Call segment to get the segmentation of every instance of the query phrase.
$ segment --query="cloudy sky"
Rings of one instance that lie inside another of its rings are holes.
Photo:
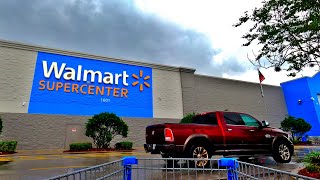
[[[256,47],[241,47],[245,41],[240,37],[246,32],[247,27],[234,28],[232,25],[236,23],[238,18],[246,11],[260,5],[260,1],[244,0],[226,0],[222,1],[200,0],[86,0],[0,0],[0,39],[15,41],[50,47],[106,56],[162,64],[195,68],[197,74],[201,74],[236,79],[247,81],[258,82],[258,76],[256,70],[249,62],[247,56],[252,54]],[[278,85],[282,82],[291,79],[286,76],[286,72],[276,73],[271,69],[261,69],[266,78],[265,84]],[[300,75],[310,76],[314,74],[315,70],[306,70]]]

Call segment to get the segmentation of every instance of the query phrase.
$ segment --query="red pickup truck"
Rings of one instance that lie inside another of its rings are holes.
[[[201,114],[195,116],[190,124],[176,124],[170,123],[151,125],[146,128],[146,143],[144,146],[146,152],[150,152],[153,154],[160,154],[165,158],[202,158],[206,159],[211,157],[213,155],[236,156],[244,156],[249,157],[259,155],[273,156],[275,161],[281,163],[286,163],[290,162],[294,149],[293,144],[289,138],[288,134],[279,129],[270,127],[268,122],[264,121],[261,122],[248,114],[235,112],[222,112],[209,112]],[[207,163],[201,163],[201,166],[205,166]]]

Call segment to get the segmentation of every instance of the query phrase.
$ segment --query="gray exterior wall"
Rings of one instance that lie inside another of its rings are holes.
[[[154,69],[153,72],[153,117],[156,118],[166,118],[181,119],[183,116],[182,95],[181,84],[180,73],[178,72],[160,70]]]
[[[35,62],[37,53],[32,51],[20,50],[11,48],[1,47],[0,45],[0,70],[1,74],[0,79],[0,112],[8,112],[23,113],[27,113],[30,96],[31,87],[33,79],[34,74]]]
[[[0,137],[6,140],[18,140],[18,149],[59,149],[68,148],[69,143],[76,142],[90,141],[92,139],[85,137],[85,123],[89,117],[79,116],[47,115],[27,114],[37,55],[38,51],[100,60],[149,67],[153,68],[153,106],[154,118],[145,119],[133,118],[127,118],[123,119],[129,124],[129,134],[127,140],[133,141],[135,146],[142,146],[145,140],[145,127],[150,124],[170,122],[178,122],[183,115],[180,70],[185,71],[189,69],[154,64],[131,61],[100,56],[62,50],[48,48],[0,40],[0,70],[1,74],[0,79],[0,113],[4,125],[3,132]],[[117,138],[115,141],[122,140]]]
[[[165,66],[154,64],[136,62],[93,55],[28,45],[0,40],[0,114],[2,118],[4,127],[0,139],[18,141],[18,149],[67,149],[70,143],[91,141],[91,139],[85,136],[85,123],[89,117],[85,116],[48,115],[32,114],[28,114],[28,107],[35,66],[36,57],[38,51],[88,58],[148,67],[153,68],[153,118],[144,119],[140,118],[123,118],[129,127],[129,134],[126,139],[116,138],[112,145],[117,141],[129,140],[134,142],[134,147],[141,147],[145,141],[145,127],[152,124],[171,122],[169,123],[175,123],[180,121],[184,114],[192,112],[199,112],[223,110],[246,112],[256,117],[261,120],[264,119],[268,120],[272,125],[277,126],[287,113],[284,98],[280,87],[274,86],[264,86],[265,102],[267,111],[265,111],[265,106],[260,94],[260,88],[259,84],[231,80],[219,78],[195,75],[193,69]]]
[[[183,98],[184,114],[195,112],[220,111],[229,110],[227,111],[245,112],[261,120],[268,120],[272,126],[279,127],[281,122],[287,114],[287,110],[282,92],[281,87],[275,86],[263,85],[264,94],[264,98],[261,97],[260,88],[260,84],[212,77],[197,75],[181,72]]]
[[[74,116],[52,115],[38,115],[22,113],[1,113],[4,128],[0,139],[9,140],[14,140],[18,141],[18,149],[22,149],[26,150],[30,149],[34,150],[41,149],[68,149],[70,143],[77,142],[91,142],[91,138],[85,137],[85,124],[89,117],[83,116]],[[112,145],[117,141],[123,141],[128,140],[134,142],[134,147],[142,147],[145,142],[145,127],[152,124],[170,122],[174,123],[180,121],[177,119],[161,119],[157,118],[149,119],[124,118],[124,121],[128,124],[129,128],[128,138],[117,137],[111,144]],[[72,128],[76,130],[76,132],[72,132]]]

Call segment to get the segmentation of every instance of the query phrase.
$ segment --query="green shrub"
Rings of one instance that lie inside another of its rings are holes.
[[[311,145],[312,143],[313,142],[309,140],[304,142],[296,139],[292,141],[294,145],[295,143],[295,145],[298,144],[304,144]]]
[[[301,141],[295,139],[291,142],[293,142],[293,144],[297,144],[301,142]]]
[[[125,141],[123,142],[119,142],[115,144],[115,149],[124,150],[131,150],[133,146],[133,142]]]
[[[302,139],[305,135],[312,127],[310,124],[303,119],[301,118],[296,118],[292,116],[287,116],[281,123],[281,129],[283,129],[283,130],[291,133],[293,141],[294,140],[302,140]],[[296,137],[298,138],[295,138]]]
[[[192,123],[193,117],[197,115],[194,111],[193,113],[186,114],[181,120],[180,123]]]
[[[17,145],[17,141],[0,141],[0,152],[12,153],[15,152]]]
[[[306,168],[308,171],[309,172],[320,172],[320,166],[319,166],[312,164],[308,164],[306,167]]]
[[[304,161],[305,162],[311,164],[315,164],[319,166],[320,166],[320,151],[314,151],[310,153],[305,156]]]
[[[309,140],[305,142],[307,143],[305,144],[309,144],[310,145],[314,143],[310,140]]]
[[[310,172],[320,172],[320,151],[315,151],[310,153],[305,156],[304,161],[306,165],[307,170]]]
[[[70,150],[73,151],[81,151],[88,150],[92,149],[92,143],[88,142],[84,142],[86,143],[73,143],[69,145]]]
[[[120,135],[123,137],[127,137],[128,131],[128,125],[120,118],[115,114],[113,113],[109,113],[105,112],[92,116],[94,117],[90,118],[86,124],[86,136],[93,138],[93,141],[97,148],[101,148],[105,149],[110,147],[110,143],[115,136]]]

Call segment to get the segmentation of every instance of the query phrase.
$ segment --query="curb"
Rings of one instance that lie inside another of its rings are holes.
[[[0,155],[0,158],[10,157],[23,156],[33,156],[50,155],[56,155],[73,154],[87,154],[104,153],[132,153],[139,152],[139,150],[138,149],[134,149],[132,150],[128,150],[110,151],[95,151],[71,152],[63,152],[66,150],[63,150],[55,152],[32,152],[34,151],[26,152],[18,152],[11,154],[6,154]]]
[[[129,153],[138,152],[135,150],[132,150],[128,151],[86,151],[80,152],[82,151],[76,152],[64,152],[61,154],[84,154],[99,153]]]
[[[13,161],[13,159],[11,158],[0,157],[0,164],[3,164],[8,163]]]

